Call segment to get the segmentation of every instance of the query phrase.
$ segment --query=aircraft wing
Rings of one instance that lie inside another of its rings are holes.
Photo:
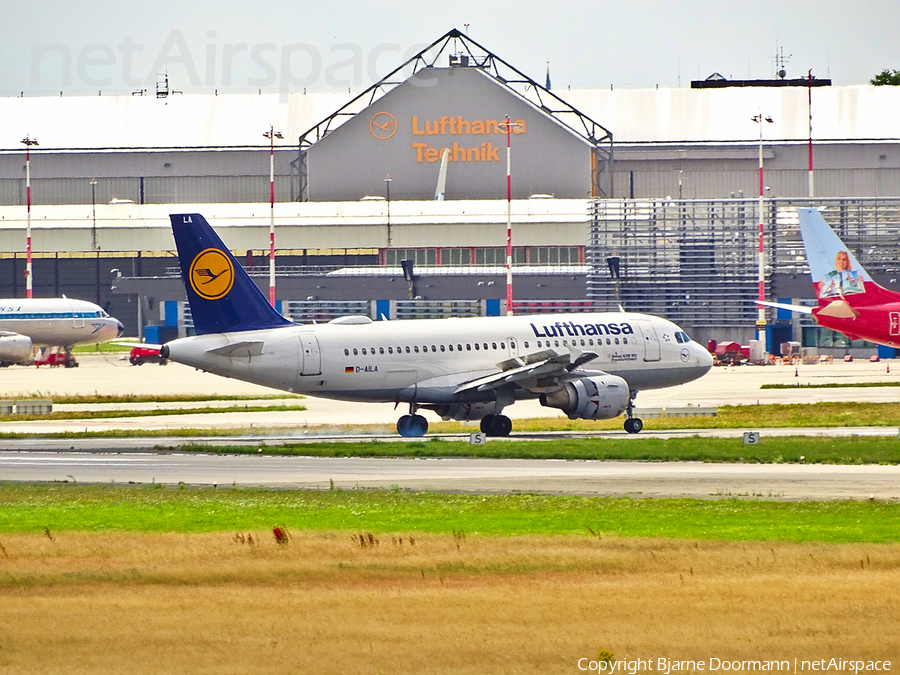
[[[776,308],[789,310],[798,313],[811,314],[813,309],[812,307],[794,305],[788,304],[756,300],[757,304]]]
[[[498,364],[500,371],[462,384],[455,390],[456,394],[472,391],[485,391],[515,384],[531,391],[553,390],[558,388],[558,382],[562,379],[570,379],[572,370],[600,356],[593,352],[584,352],[570,347],[569,352],[563,353],[547,350],[513,358]]]

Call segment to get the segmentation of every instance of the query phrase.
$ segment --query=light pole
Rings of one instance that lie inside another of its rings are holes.
[[[390,174],[387,174],[384,180],[386,187],[387,225],[387,247],[390,248],[392,244],[392,236],[390,214],[390,185],[392,181]]]
[[[92,250],[94,251],[98,250],[96,223],[95,194],[95,187],[97,183],[96,179],[94,178],[90,181],[92,197]]]
[[[510,140],[512,127],[521,128],[521,124],[511,122],[509,115],[507,115],[503,124],[505,128],[507,143],[507,150],[506,154],[507,160],[507,229],[506,252],[507,299],[507,315],[513,315],[512,264],[511,216],[511,144]]]
[[[32,248],[31,225],[31,198],[30,175],[30,147],[33,145],[39,145],[38,141],[28,135],[20,141],[26,145],[26,190],[27,212],[26,239],[26,298],[32,298],[33,294],[32,269]]]
[[[274,308],[276,303],[275,296],[275,244],[274,221],[274,201],[275,197],[274,186],[274,138],[283,139],[283,135],[279,132],[275,132],[271,124],[269,130],[262,135],[270,140],[270,216],[269,249],[269,295],[270,303]]]
[[[759,183],[758,212],[759,231],[758,290],[758,299],[760,303],[765,301],[764,252],[764,190],[763,167],[763,122],[773,123],[773,119],[769,116],[764,116],[761,112],[750,119],[759,124],[759,165],[758,169]],[[766,328],[765,305],[758,304],[758,318],[756,323],[757,333],[757,340],[765,346],[765,332]]]

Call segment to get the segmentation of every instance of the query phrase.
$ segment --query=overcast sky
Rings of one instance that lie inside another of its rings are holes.
[[[857,3],[833,0],[731,2],[720,0],[627,0],[620,2],[509,0],[502,2],[455,0],[410,3],[375,0],[300,2],[261,0],[146,0],[141,3],[121,0],[13,2],[4,2],[0,48],[0,95],[71,93],[125,93],[155,86],[158,72],[168,71],[170,86],[185,93],[223,91],[360,90],[451,29],[468,30],[469,36],[531,77],[543,82],[548,61],[554,89],[613,86],[617,88],[684,87],[717,71],[729,79],[773,78],[777,45],[783,49],[788,76],[831,77],[836,85],[865,84],[883,68],[900,69],[900,1],[870,0]]]

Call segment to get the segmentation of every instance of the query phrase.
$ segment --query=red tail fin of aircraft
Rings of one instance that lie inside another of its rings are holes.
[[[879,344],[900,348],[900,293],[889,290],[875,283],[849,249],[833,231],[816,209],[804,208],[797,210],[804,244],[818,303],[811,311],[819,325],[842,333],[853,339],[864,339]]]

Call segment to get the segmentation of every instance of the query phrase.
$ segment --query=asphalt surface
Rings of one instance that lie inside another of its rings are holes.
[[[527,492],[601,496],[672,497],[684,496],[697,498],[738,497],[793,500],[808,499],[900,499],[900,466],[710,464],[687,462],[653,463],[648,462],[458,459],[316,458],[261,455],[211,455],[176,453],[151,453],[0,452],[0,470],[5,481],[63,481],[100,484],[152,483],[283,488],[328,489],[332,486],[343,489],[374,488],[489,493]]]

